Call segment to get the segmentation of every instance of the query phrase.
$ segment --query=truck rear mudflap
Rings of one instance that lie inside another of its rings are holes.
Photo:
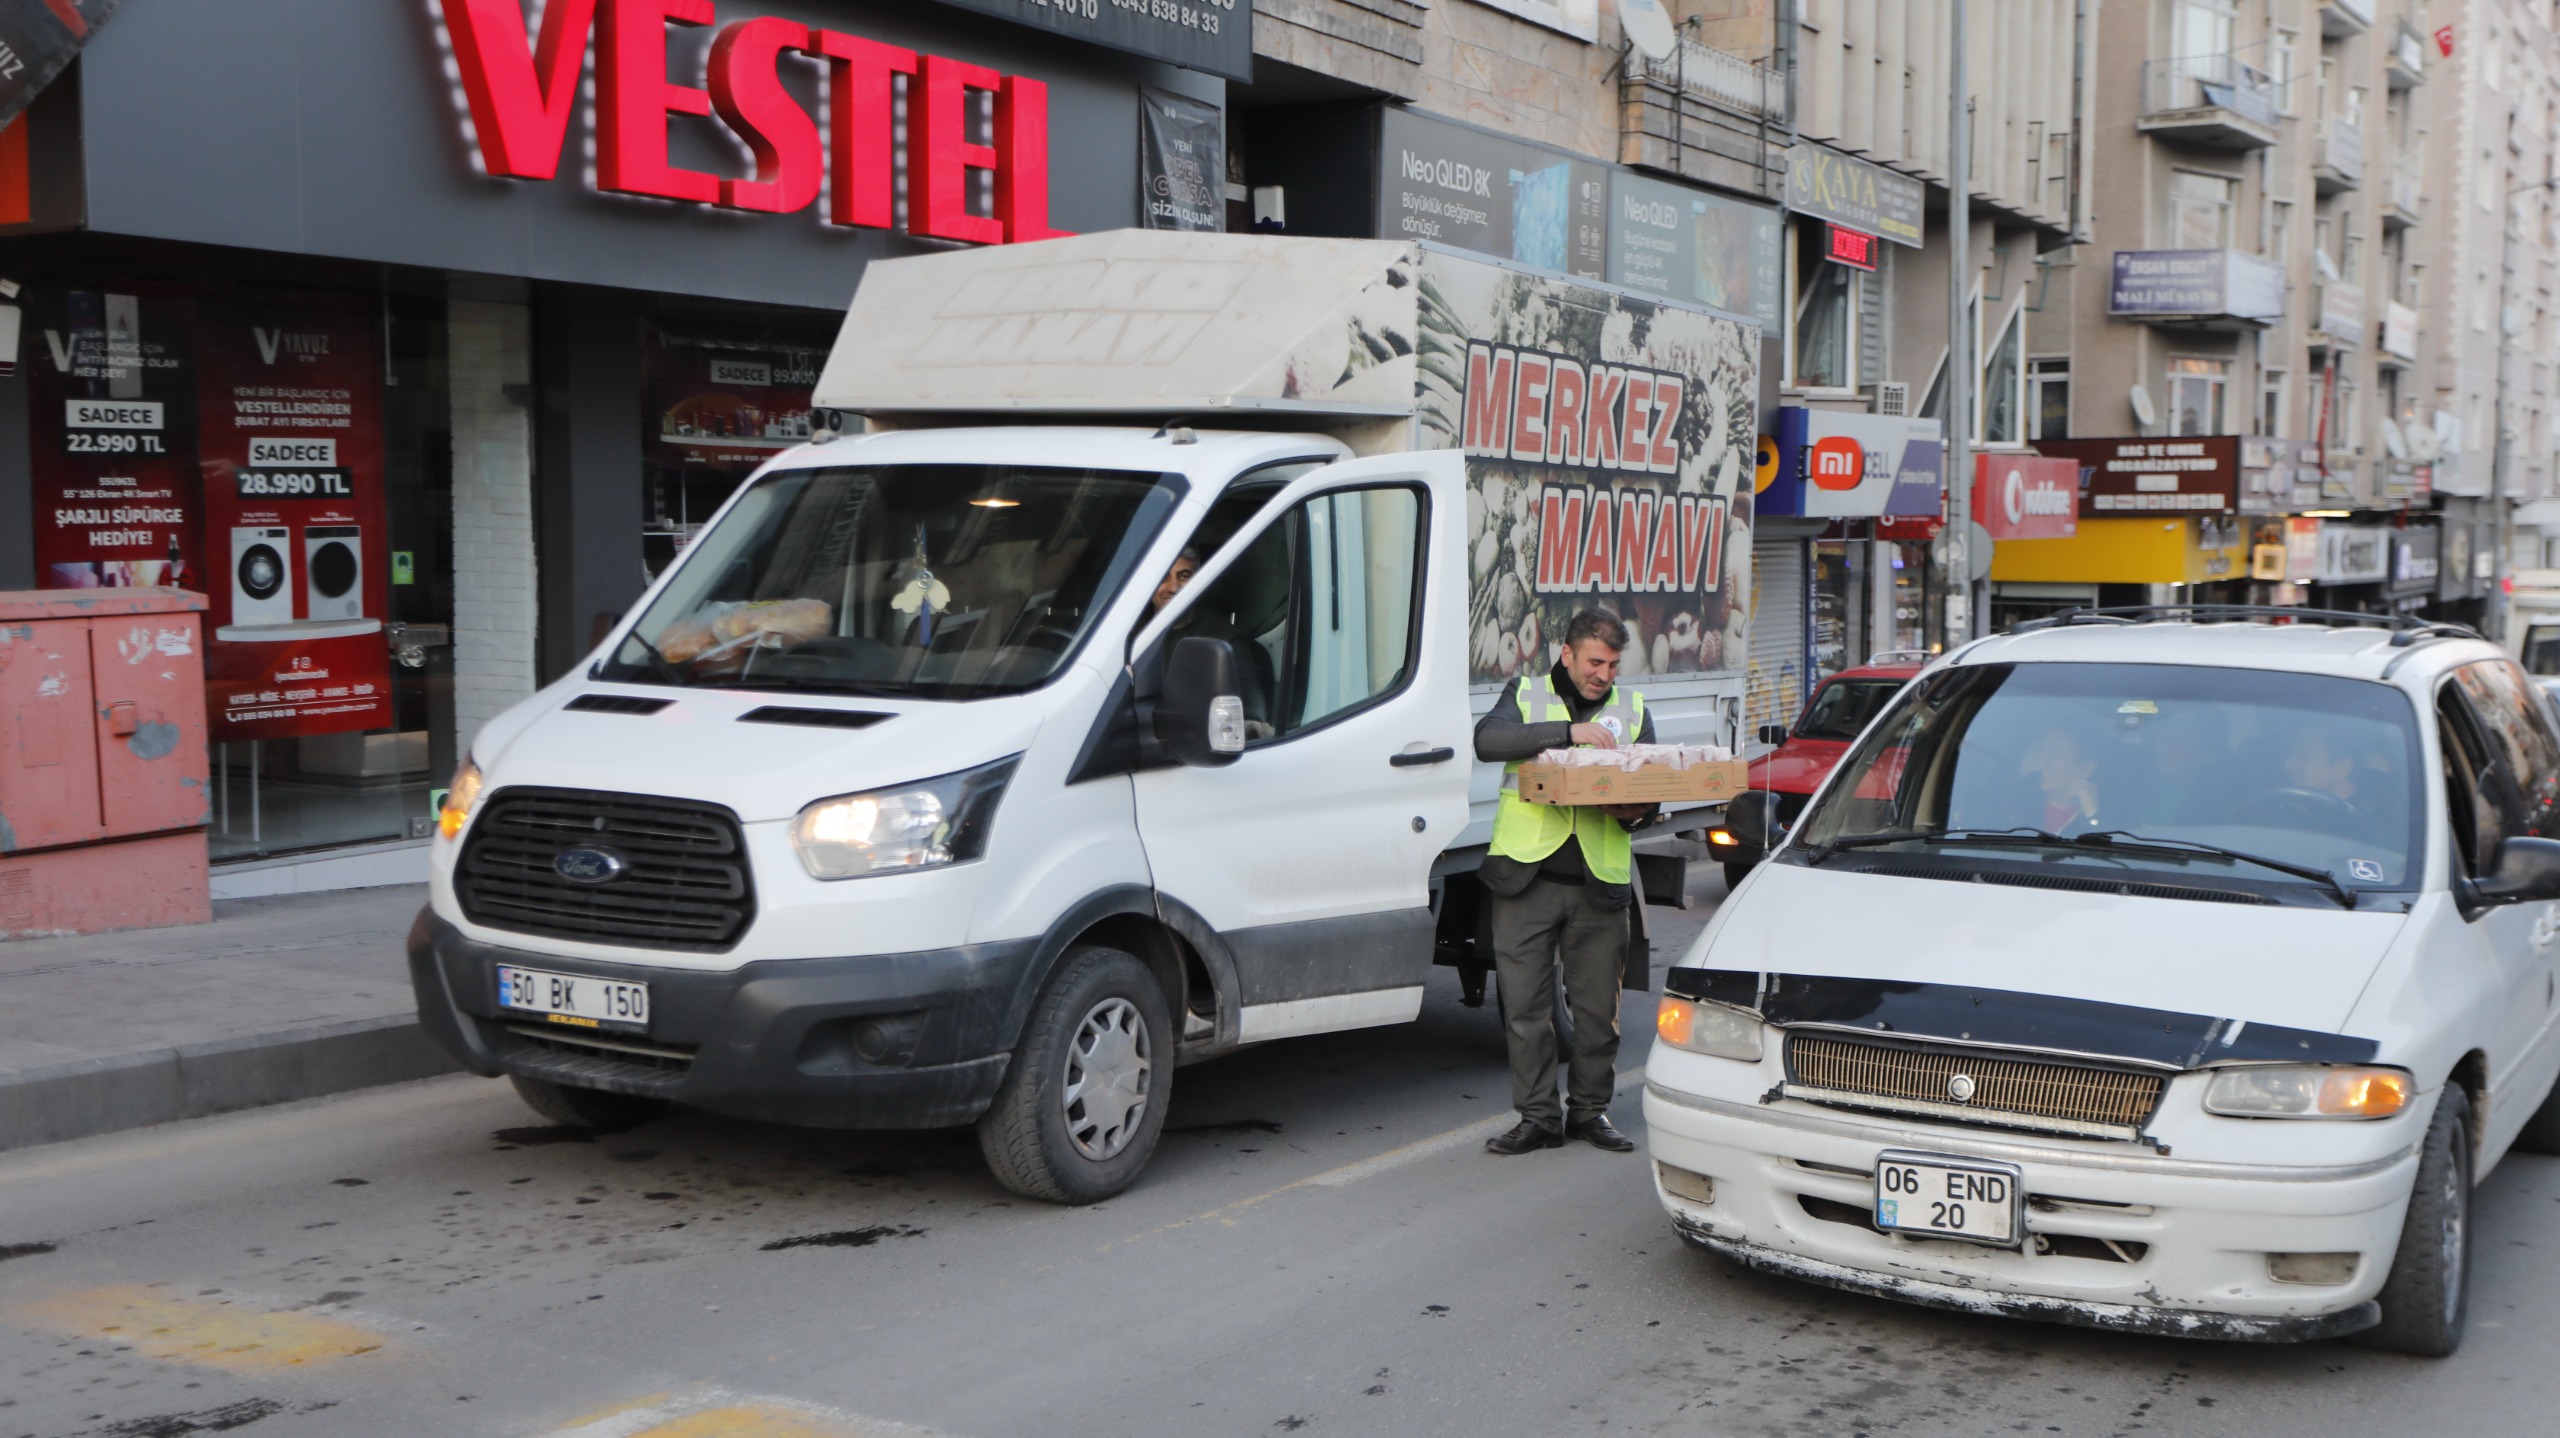
[[[566,958],[479,942],[429,911],[422,911],[408,939],[410,966],[422,1024],[433,1041],[475,1074],[520,1076],[575,1087],[671,1101],[723,1115],[799,1126],[846,1129],[914,1129],[968,1124],[985,1111],[1005,1070],[1011,1036],[1002,1032],[1008,1006],[1035,957],[1036,939],[929,952],[761,962],[724,973]],[[648,987],[646,1025],[604,1026],[501,1007],[497,993],[501,965]]]

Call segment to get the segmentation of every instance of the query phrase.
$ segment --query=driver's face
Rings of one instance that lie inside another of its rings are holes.
[[[2325,740],[2316,734],[2307,736],[2286,758],[2284,764],[2286,775],[2295,787],[2349,799],[2354,797],[2353,775],[2355,764],[2352,758],[2333,755]]]
[[[1160,609],[1187,586],[1197,572],[1198,564],[1186,557],[1177,560],[1168,571],[1154,593],[1151,608]]]

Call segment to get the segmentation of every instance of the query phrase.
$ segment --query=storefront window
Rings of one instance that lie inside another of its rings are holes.
[[[652,580],[674,560],[722,503],[756,467],[779,452],[811,438],[812,391],[829,346],[826,335],[652,323],[645,335],[643,532],[645,569]]]
[[[367,292],[308,291],[72,274],[37,278],[25,291],[31,327],[60,336],[62,363],[32,365],[29,415],[40,585],[65,589],[164,584],[199,590],[208,597],[204,654],[212,777],[210,851],[215,861],[421,835],[434,776],[453,765],[452,424],[442,303]]]
[[[1868,551],[1873,547],[1864,540],[1823,540],[1814,545],[1814,571],[1811,596],[1812,657],[1815,681],[1861,663],[1867,651]]]
[[[1931,621],[1932,597],[1928,580],[1929,550],[1928,542],[1897,542],[1891,546],[1892,557],[1893,649],[1907,651],[1931,651],[1938,626]]]

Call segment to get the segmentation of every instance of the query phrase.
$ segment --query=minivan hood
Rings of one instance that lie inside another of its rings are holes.
[[[860,699],[723,690],[581,685],[556,686],[527,705],[537,713],[494,742],[486,732],[474,748],[490,789],[523,785],[684,798],[725,805],[746,822],[788,819],[813,800],[945,775],[1023,752],[1038,733],[1043,712],[1030,696],[1010,696],[953,703]],[[743,715],[765,707],[874,713],[888,717],[859,729],[742,721]],[[668,707],[647,715],[571,710],[561,706],[586,691],[672,700]]]
[[[2341,1031],[2352,1006],[2406,922],[2403,914],[2233,904],[2015,888],[1948,880],[1907,878],[1774,863],[1763,865],[1691,950],[1683,965],[1731,970],[1973,986],[2204,1015],[2332,1033]]]

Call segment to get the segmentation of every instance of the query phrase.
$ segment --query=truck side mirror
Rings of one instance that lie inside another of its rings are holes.
[[[1763,724],[1758,727],[1757,736],[1759,742],[1773,746],[1783,745],[1787,741],[1789,730],[1785,724]]]
[[[2488,873],[2468,882],[2465,889],[2466,908],[2474,911],[2491,906],[2560,900],[2560,840],[2531,837],[2518,837],[2506,839]]]
[[[1152,715],[1153,734],[1163,753],[1185,766],[1216,767],[1234,762],[1246,745],[1238,665],[1233,648],[1226,640],[1194,636],[1180,639],[1172,648],[1165,667],[1162,696]]]

